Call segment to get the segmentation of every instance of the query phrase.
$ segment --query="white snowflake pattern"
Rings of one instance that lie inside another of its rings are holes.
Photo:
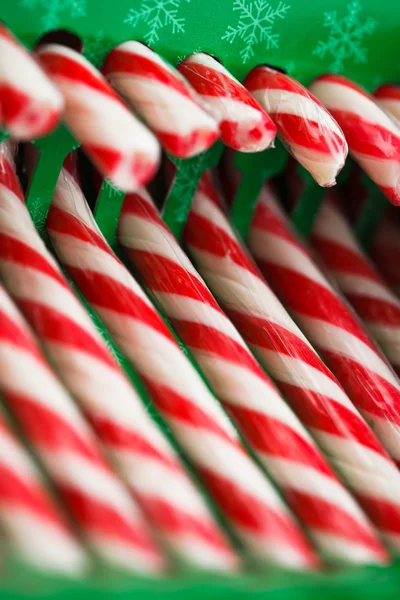
[[[264,42],[267,50],[279,47],[280,37],[279,33],[275,33],[273,30],[275,23],[278,19],[284,20],[291,6],[280,1],[277,7],[273,7],[267,0],[235,0],[233,4],[233,10],[240,14],[237,25],[228,27],[222,38],[232,44],[238,37],[243,43],[243,47],[240,53],[243,64],[255,55],[255,47]]]
[[[194,158],[189,161],[182,159],[178,159],[174,158],[172,159],[177,168],[177,174],[172,188],[174,196],[179,198],[183,203],[186,199],[190,199],[194,196],[200,177],[205,169],[205,160],[208,153],[203,153]]]
[[[21,6],[29,10],[33,10],[38,7],[43,9],[43,15],[41,19],[42,24],[45,30],[54,29],[60,25],[60,14],[66,12],[72,17],[81,17],[86,16],[87,6],[87,0],[21,0]]]
[[[84,40],[84,56],[96,67],[100,67],[102,64],[106,56],[113,47],[114,45],[112,41],[106,38],[103,30],[100,30],[95,37],[89,37]]]
[[[329,35],[326,41],[320,40],[312,53],[322,59],[328,55],[332,56],[333,60],[329,67],[334,71],[341,72],[344,67],[344,62],[348,59],[352,59],[355,64],[363,64],[367,62],[367,49],[361,45],[365,36],[371,35],[374,31],[377,25],[376,21],[368,17],[363,20],[359,17],[362,10],[362,6],[358,0],[354,0],[347,5],[347,14],[341,18],[338,16],[337,11],[325,12],[323,26],[329,30]]]
[[[35,196],[30,206],[30,212],[31,218],[37,230],[42,234],[45,228],[46,219],[47,215],[45,210],[43,210],[43,206],[40,198]]]
[[[171,28],[173,34],[180,33],[184,33],[185,29],[185,18],[178,16],[182,0],[142,0],[140,8],[138,9],[131,8],[124,22],[136,28],[141,21],[148,26],[148,30],[144,36],[144,40],[149,44],[153,44],[159,40],[159,33],[161,29],[167,28]],[[192,0],[185,0],[188,4]]]

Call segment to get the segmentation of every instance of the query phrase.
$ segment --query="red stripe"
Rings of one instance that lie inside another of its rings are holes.
[[[72,350],[85,353],[104,363],[114,370],[118,370],[117,364],[107,350],[89,333],[76,322],[63,313],[34,301],[18,298],[18,305],[35,330],[38,337],[46,343],[56,343],[68,347]]]
[[[375,98],[379,99],[383,99],[400,100],[400,86],[393,84],[382,84],[374,93]]]
[[[123,316],[127,316],[140,321],[172,341],[174,341],[170,332],[154,309],[150,306],[129,288],[110,276],[86,269],[85,270],[65,264],[67,270],[77,287],[83,294],[88,302],[94,305],[96,309],[107,309]],[[127,279],[131,276],[127,273]]]
[[[68,285],[61,273],[39,252],[25,243],[10,235],[0,232],[0,257],[2,261],[12,262],[37,271],[42,274],[52,278],[65,289],[69,289]]]
[[[58,529],[64,530],[64,526],[59,516],[49,501],[43,490],[31,478],[27,481],[23,480],[16,472],[11,470],[5,464],[0,464],[0,505],[7,509],[9,504],[14,509],[31,512],[35,517],[46,521]]]
[[[241,84],[227,75],[213,69],[208,66],[192,62],[191,63],[190,59],[179,64],[178,69],[186,78],[194,88],[200,95],[225,98],[229,98],[247,105],[257,110],[262,114],[265,114],[261,106]]]
[[[217,436],[234,447],[238,452],[242,453],[243,451],[236,438],[232,437],[224,428],[220,427],[214,417],[211,417],[191,400],[182,395],[185,391],[183,386],[180,393],[165,385],[150,380],[143,375],[142,378],[149,393],[156,406],[163,415],[167,415],[168,419],[176,419],[185,423],[185,424],[198,430],[202,430]]]
[[[363,320],[379,325],[383,325],[400,328],[400,307],[393,303],[382,299],[369,296],[359,295],[356,293],[347,293],[346,295],[349,300]]]
[[[161,66],[154,60],[149,59],[134,51],[117,47],[109,53],[101,70],[105,76],[111,75],[111,77],[116,73],[131,75],[137,77],[146,78],[168,86],[184,96],[195,102],[193,97],[186,83],[171,70],[166,66]]]
[[[261,275],[251,260],[233,238],[219,227],[208,219],[192,211],[190,212],[184,231],[184,241],[189,247],[198,249],[222,258],[226,258],[230,261],[252,273],[254,275],[261,279]]]
[[[72,512],[77,520],[84,525],[85,530],[90,529],[92,534],[106,535],[110,539],[131,545],[142,551],[155,555],[156,551],[150,537],[147,536],[146,531],[143,527],[137,527],[131,522],[125,519],[119,511],[114,509],[111,505],[102,503],[102,502],[86,495],[78,489],[64,484],[60,481],[57,486]]]
[[[99,438],[113,450],[119,450],[162,463],[167,468],[178,473],[182,471],[180,465],[173,457],[161,452],[139,433],[126,428],[121,424],[115,420],[111,420],[106,417],[99,414],[93,414],[88,416]]]
[[[25,94],[18,89],[6,83],[0,83],[0,114],[5,124],[11,129],[14,127],[20,130],[24,129],[28,132],[44,135],[53,130],[59,119],[60,114],[60,110],[54,110],[48,103],[46,106],[46,100],[39,101],[34,98],[36,97]]]
[[[25,351],[32,355],[42,368],[47,368],[41,355],[38,350],[30,331],[25,323],[21,324],[11,318],[4,312],[0,309],[0,341],[4,343],[5,342]]]
[[[343,154],[346,149],[346,143],[344,138],[321,123],[321,121],[316,121],[300,116],[282,112],[273,113],[273,115],[281,136],[289,143],[328,155]]]
[[[347,110],[341,110],[332,108],[331,112],[333,116],[338,122],[352,151],[364,156],[370,156],[380,159],[391,159],[400,162],[400,137],[389,130],[375,122],[366,121],[362,116]]]
[[[144,199],[143,198],[140,193],[131,193],[126,195],[124,201],[121,213],[120,224],[120,231],[124,215],[135,215],[146,220],[151,223],[155,223],[160,228],[170,237],[174,237],[168,227],[160,217],[158,211],[152,203]]]
[[[4,155],[0,154],[0,184],[5,186],[8,189],[20,200],[24,203],[24,196],[17,177],[14,170],[12,166],[8,160]],[[0,100],[0,117],[3,117],[2,104],[3,100]]]
[[[237,524],[243,530],[260,538],[263,536],[278,543],[286,544],[308,559],[311,564],[317,565],[317,559],[311,552],[306,540],[295,525],[295,522],[285,518],[282,514],[278,513],[231,481],[220,475],[201,466],[199,470],[213,496],[230,520]]]
[[[162,144],[170,153],[179,158],[185,158],[201,152],[210,147],[219,136],[218,130],[209,128],[197,128],[191,132],[185,135],[180,135],[162,131],[154,127],[153,130]]]
[[[97,467],[106,468],[106,467],[97,451],[83,438],[76,431],[62,416],[60,417],[57,413],[38,401],[35,397],[4,390],[5,401],[21,423],[29,439],[42,450],[55,453],[62,452],[74,452],[96,464]]]
[[[397,535],[400,535],[400,508],[394,503],[389,503],[388,501],[380,499],[376,497],[366,496],[362,495],[362,493],[358,493],[357,498],[361,505],[374,523],[380,529],[389,533]]]
[[[257,262],[265,276],[273,285],[274,289],[288,310],[298,313],[299,317],[304,316],[323,321],[342,329],[356,337],[374,351],[376,351],[374,346],[348,308],[329,288],[292,269],[271,263],[262,259],[257,259]]]
[[[38,56],[40,63],[51,76],[66,78],[75,83],[84,85],[104,94],[113,99],[117,102],[123,104],[107,82],[98,72],[94,73],[92,69],[86,65],[82,65],[78,58],[71,58],[63,54],[56,52],[52,52],[45,49],[43,51],[39,51]]]

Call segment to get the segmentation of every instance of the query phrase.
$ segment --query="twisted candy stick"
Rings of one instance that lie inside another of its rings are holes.
[[[0,23],[0,124],[6,127],[13,137],[23,140],[27,140],[47,134],[55,127],[60,117],[64,104],[62,96],[47,78],[35,61],[4,25]]]
[[[159,145],[155,138],[127,108],[98,71],[77,52],[61,45],[51,44],[40,47],[37,53],[39,61],[49,76],[65,97],[65,121],[101,173],[110,180],[112,184],[123,191],[132,191],[149,181],[157,169],[159,158]]]
[[[394,117],[400,124],[400,86],[395,84],[383,84],[374,92],[374,96],[378,102],[379,105],[392,117]]]
[[[335,184],[336,177],[344,165],[348,151],[346,140],[338,124],[314,96],[299,83],[290,77],[265,66],[260,66],[253,69],[246,77],[244,84],[256,99],[272,118],[277,126],[279,135],[300,164],[309,171],[318,184],[325,187],[329,187]]]
[[[364,516],[351,497],[338,481],[307,432],[279,395],[250,352],[235,328],[221,310],[206,286],[168,229],[163,223],[148,194],[143,190],[125,198],[119,229],[119,239],[128,255],[182,340],[187,345],[218,396],[234,418],[249,442],[283,491],[293,510],[300,516],[317,547],[333,559],[349,562],[369,562],[382,560],[384,554]]]
[[[362,413],[397,463],[400,459],[400,437],[399,386],[395,378],[372,344],[357,319],[333,289],[294,234],[270,191],[264,190],[260,197],[249,236],[249,246],[261,269],[310,340],[322,354],[343,385],[355,405]],[[338,225],[335,218],[329,223],[329,229],[335,231]]]
[[[380,272],[384,275],[385,279],[397,296],[400,296],[400,222],[397,213],[398,208],[394,208],[387,212],[379,224],[373,240],[370,252],[373,260]]]
[[[338,75],[328,74],[318,78],[310,85],[310,90],[326,107],[338,122],[346,137],[352,155],[369,176],[380,188],[393,204],[400,204],[400,130],[395,123],[364,90],[345,77]]]
[[[78,186],[70,179],[67,186],[58,184],[47,224],[49,235],[58,256],[78,286],[104,322],[118,345],[140,374],[150,395],[183,448],[194,463],[215,500],[246,547],[258,558],[297,568],[309,568],[316,565],[315,558],[302,534],[273,488],[244,451],[230,422],[170,333],[139,286],[111,251],[99,232]]]
[[[64,521],[46,490],[39,474],[29,456],[11,432],[0,411],[0,526],[17,551],[26,561],[42,570],[76,575],[82,572],[86,562],[82,551],[68,530]],[[0,302],[2,314],[12,314],[16,311],[2,288],[0,288]],[[7,334],[0,325],[0,349]],[[14,345],[18,348],[18,339]]]
[[[2,298],[2,312],[0,322],[0,389],[7,404],[16,416],[52,478],[73,516],[99,555],[110,563],[135,571],[152,572],[160,570],[163,562],[135,505],[117,478],[104,461],[98,450],[91,432],[73,402],[60,385],[46,364],[28,329],[10,302],[6,303]]]
[[[220,126],[221,138],[224,143],[234,149],[243,152],[256,152],[264,150],[272,145],[276,134],[276,127],[271,119],[246,89],[217,61],[209,55],[202,53],[197,53],[189,56],[178,66],[178,70],[182,73],[196,91],[205,110],[214,117]]]
[[[128,41],[111,50],[103,66],[102,71],[117,91],[136,107],[156,134],[164,148],[174,156],[185,158],[194,156],[208,149],[218,137],[218,127],[212,118],[200,107],[193,91],[181,75],[144,44],[134,41]]]
[[[326,266],[330,275],[347,298],[381,347],[397,373],[400,374],[400,301],[390,290],[383,279],[363,252],[344,217],[332,198],[326,198],[314,224],[311,240],[314,247]],[[381,356],[372,356],[370,369],[375,376],[375,386],[380,390],[385,390],[383,397],[378,396],[376,402],[380,407],[390,397],[390,407],[394,413],[395,423],[400,427],[400,383],[382,361]],[[398,450],[395,456],[400,465],[400,428],[397,432],[397,442]],[[357,396],[365,396],[365,392],[359,391]],[[366,382],[363,374],[361,382]],[[386,441],[390,433],[385,434]]]
[[[17,183],[14,176],[1,184],[7,186],[8,194],[0,194],[0,275],[37,334],[56,367],[65,384],[77,399],[115,464],[159,532],[174,551],[189,564],[221,570],[232,570],[238,561],[221,534],[205,503],[180,464],[172,448],[148,414],[142,402],[109,352],[90,319],[70,289],[36,231],[25,207],[13,191],[12,182]]]
[[[249,257],[240,245],[219,205],[217,197],[209,182],[204,186],[204,180],[196,194],[184,234],[184,239],[199,270],[227,314],[233,321],[262,364],[271,374],[278,386],[302,421],[311,431],[335,467],[379,530],[391,544],[400,547],[400,475],[337,381],[321,360],[270,289]]]

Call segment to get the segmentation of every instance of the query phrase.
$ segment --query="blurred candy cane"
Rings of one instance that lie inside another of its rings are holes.
[[[246,87],[273,119],[278,129],[278,134],[300,164],[309,171],[318,184],[325,187],[329,187],[335,184],[336,177],[344,165],[348,151],[346,140],[339,126],[329,113],[313,95],[297,81],[286,75],[266,66],[260,66],[253,69],[247,76],[244,82]]]
[[[352,155],[369,176],[380,188],[393,204],[400,204],[400,130],[396,124],[361,87],[341,75],[327,74],[316,79],[310,86],[310,90],[326,107],[338,122],[346,137]]]
[[[23,559],[41,570],[72,575],[82,574],[86,561],[83,552],[67,528],[64,520],[46,489],[40,475],[28,454],[11,431],[0,409],[0,525],[5,538],[10,542]],[[15,309],[0,286],[0,303],[2,316],[9,312],[13,313]],[[3,336],[5,332],[0,328],[0,349],[4,340]],[[19,341],[15,339],[15,346],[18,347]],[[12,343],[12,330],[9,334]]]
[[[251,353],[233,325],[221,310],[201,278],[161,219],[149,195],[143,190],[126,197],[119,226],[119,240],[137,270],[182,340],[190,350],[214,390],[281,489],[294,512],[300,517],[313,541],[326,557],[344,563],[381,561],[384,555],[370,526],[350,495],[341,485],[310,436],[276,390]]]
[[[331,462],[386,540],[396,548],[400,548],[400,474],[355,408],[336,379],[324,364],[273,293],[248,255],[240,244],[220,207],[218,198],[209,179],[204,177],[196,193],[184,234],[184,240],[199,270],[224,310],[234,323],[261,363],[265,367],[303,423],[313,434]],[[301,288],[295,287],[294,291],[299,295]]]
[[[390,286],[393,292],[399,297],[400,295],[400,222],[397,207],[390,207],[391,210],[387,211],[378,226],[374,236],[370,251],[372,259]]]
[[[133,191],[150,180],[158,166],[160,149],[156,139],[127,108],[102,76],[88,61],[75,51],[57,44],[41,45],[37,52],[37,56],[42,67],[64,96],[65,102],[65,121],[72,132],[81,143],[84,149],[102,174],[109,179],[112,184],[123,191]]]
[[[392,117],[394,117],[400,124],[400,85],[392,84],[383,84],[374,92],[374,96],[378,102],[379,105]]]
[[[16,139],[27,140],[45,135],[55,127],[60,117],[64,104],[62,96],[48,79],[35,60],[17,40],[4,25],[0,23],[0,122]]]
[[[148,47],[138,41],[128,41],[114,48],[107,57],[102,69],[103,73],[118,92],[136,107],[156,134],[164,148],[173,155],[182,158],[192,157],[208,149],[218,137],[219,133],[216,123],[200,106],[194,92],[182,76]]]
[[[249,246],[260,268],[310,340],[321,353],[346,390],[354,405],[358,408],[395,461],[400,465],[400,418],[399,387],[396,379],[364,331],[360,322],[323,275],[307,250],[297,238],[283,213],[279,208],[271,190],[266,189],[260,196],[249,235]],[[340,232],[337,221],[334,217],[328,226],[331,230]]]
[[[8,180],[0,184],[7,187],[8,193],[0,186],[0,275],[51,358],[65,384],[79,403],[114,463],[156,528],[177,555],[188,564],[215,570],[232,570],[238,562],[219,530],[203,499],[180,464],[174,450],[148,414],[140,398],[132,388],[83,308],[70,289],[59,269],[35,229],[26,208],[13,191],[18,185],[10,170]]]
[[[400,374],[400,301],[388,287],[372,263],[363,252],[348,224],[332,198],[326,198],[322,207],[318,213],[313,229],[311,239],[313,246],[327,268],[329,274],[337,284],[381,347],[397,373]],[[396,422],[399,427],[398,434],[398,453],[396,457],[400,465],[400,383],[386,367],[379,356],[371,360],[371,369],[376,375],[375,385],[379,390],[385,387],[385,397],[391,398],[390,406],[397,414]],[[379,399],[376,404],[381,405],[383,399]],[[364,374],[361,381],[365,381]]]
[[[243,544],[260,561],[270,561],[295,568],[313,568],[316,564],[316,560],[306,540],[270,483],[245,452],[231,423],[196,371],[182,351],[138,284],[112,252],[99,232],[82,193],[74,180],[60,178],[49,215],[47,226],[52,243],[59,258],[77,285],[103,321],[115,341],[139,373],[152,399],[184,450],[195,465],[205,484]]]
[[[195,53],[186,58],[177,68],[193,87],[206,111],[219,123],[222,141],[233,149],[243,152],[258,152],[266,149],[272,145],[276,134],[276,127],[271,119],[251,95],[219,62],[209,55],[204,53]]]
[[[57,487],[69,510],[98,555],[108,562],[131,571],[154,573],[162,569],[163,561],[137,508],[122,485],[100,455],[92,433],[71,399],[61,386],[47,365],[27,326],[3,292],[1,300],[0,337],[0,390],[9,409],[13,412]],[[40,289],[36,293],[40,298]]]

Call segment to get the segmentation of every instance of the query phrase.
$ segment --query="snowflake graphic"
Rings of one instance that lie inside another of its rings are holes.
[[[358,0],[354,0],[347,5],[347,14],[341,18],[338,18],[337,11],[327,12],[324,13],[324,27],[329,30],[329,35],[327,41],[320,40],[312,53],[322,59],[328,55],[332,56],[333,60],[329,67],[334,71],[341,72],[344,67],[344,61],[351,58],[355,64],[363,64],[367,62],[367,48],[360,46],[365,36],[370,35],[374,32],[377,24],[373,19],[369,18],[361,20],[359,15],[362,10],[362,6]]]
[[[191,199],[194,195],[199,182],[199,180],[206,167],[205,160],[207,156],[207,153],[203,153],[190,160],[172,158],[173,161],[177,169],[177,173],[171,191],[175,197],[180,198],[183,202],[187,199]]]
[[[54,29],[60,25],[60,13],[67,12],[72,17],[81,17],[86,16],[87,4],[87,0],[21,0],[21,6],[29,10],[33,10],[38,7],[43,10],[43,15],[41,19],[42,24],[45,30]]]
[[[37,230],[42,234],[44,233],[47,215],[45,210],[43,210],[43,204],[39,197],[34,197],[30,205],[30,212],[31,218]]]
[[[103,30],[100,30],[95,37],[88,37],[84,39],[84,55],[95,67],[100,68],[106,56],[110,52],[114,45],[112,41],[106,38]]]
[[[185,29],[185,18],[178,17],[178,13],[182,0],[142,0],[139,10],[131,8],[124,22],[136,28],[141,21],[148,25],[148,30],[143,39],[149,44],[153,44],[159,40],[159,34],[160,30],[168,27],[172,29],[172,34],[180,33],[184,33]],[[192,0],[183,0],[188,3]]]
[[[243,64],[255,55],[254,47],[263,42],[267,50],[279,47],[280,37],[278,33],[274,33],[273,29],[276,20],[285,18],[291,6],[280,2],[275,9],[269,2],[265,0],[234,0],[232,9],[240,14],[237,26],[229,26],[222,38],[232,44],[237,38],[241,39],[243,43],[243,47],[240,53]]]
[[[111,183],[107,180],[105,180],[103,184],[103,190],[105,190],[106,191],[109,198],[113,198],[117,197],[121,195],[121,191],[120,191],[113,187]]]

